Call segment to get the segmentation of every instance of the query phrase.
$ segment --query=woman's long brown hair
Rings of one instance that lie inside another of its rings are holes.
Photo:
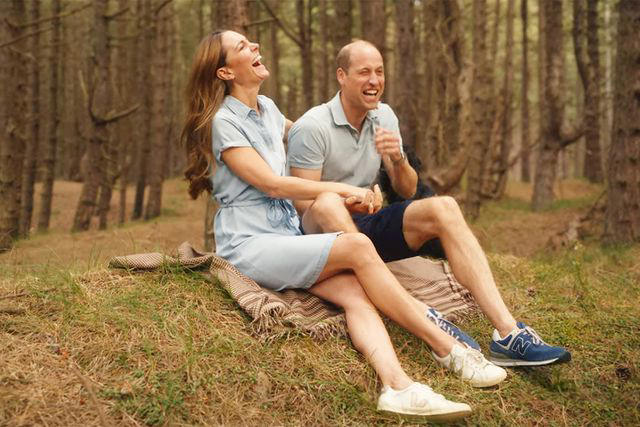
[[[226,31],[215,31],[204,38],[197,47],[186,92],[187,108],[186,119],[181,135],[181,141],[186,149],[187,159],[187,166],[184,173],[186,178],[189,182],[189,194],[194,200],[205,190],[211,193],[213,188],[209,177],[211,172],[213,161],[213,156],[211,136],[211,128],[212,120],[229,90],[225,82],[217,77],[216,71],[225,65],[225,53],[222,47],[222,34]]]

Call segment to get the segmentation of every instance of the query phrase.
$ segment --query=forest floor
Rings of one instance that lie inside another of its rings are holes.
[[[0,257],[0,425],[275,424],[279,425],[404,424],[417,422],[374,410],[379,386],[373,371],[345,338],[331,338],[321,343],[299,334],[266,342],[256,339],[248,329],[249,319],[220,287],[204,280],[200,274],[181,270],[139,274],[106,270],[106,262],[111,256],[152,251],[171,253],[183,240],[201,246],[204,203],[188,201],[183,181],[173,180],[165,184],[163,216],[151,221],[137,221],[100,230],[69,234],[80,184],[56,181],[51,232],[18,242],[13,250]],[[594,236],[565,249],[551,250],[546,243],[576,215],[586,212],[603,190],[582,181],[570,180],[557,185],[558,200],[546,212],[532,213],[528,206],[532,186],[511,182],[504,200],[488,203],[472,227],[485,249],[503,296],[517,318],[529,322],[549,342],[570,347],[574,358],[569,364],[537,368],[510,369],[508,379],[497,387],[482,390],[471,388],[437,366],[426,345],[394,325],[389,325],[401,362],[409,373],[452,399],[469,403],[475,412],[463,422],[472,425],[639,425],[640,417],[640,246],[602,246]],[[486,350],[491,329],[486,318],[480,316],[461,324]]]

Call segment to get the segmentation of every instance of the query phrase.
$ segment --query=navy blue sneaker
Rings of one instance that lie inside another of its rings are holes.
[[[433,308],[429,308],[426,314],[428,319],[432,321],[441,329],[446,333],[456,339],[458,342],[476,350],[480,351],[480,346],[476,341],[451,322],[445,319],[441,313]]]
[[[489,349],[489,360],[496,365],[503,366],[537,366],[555,363],[567,362],[571,360],[571,353],[562,347],[551,346],[545,343],[533,329],[521,322],[517,322],[517,327],[506,337],[503,340],[495,329]]]

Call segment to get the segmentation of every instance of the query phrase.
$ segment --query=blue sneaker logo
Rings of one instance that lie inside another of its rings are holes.
[[[525,341],[521,336],[517,336],[515,340],[512,347],[512,350],[519,353],[522,356],[524,356],[527,350],[530,346],[531,345],[531,341]]]

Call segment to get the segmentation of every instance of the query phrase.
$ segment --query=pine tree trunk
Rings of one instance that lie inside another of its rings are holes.
[[[467,190],[465,204],[465,213],[472,218],[476,218],[479,214],[481,202],[483,173],[487,160],[486,156],[490,135],[489,123],[492,115],[487,107],[491,103],[493,83],[491,66],[488,59],[487,38],[487,2],[483,0],[474,0],[473,5],[473,61],[475,69],[472,87],[472,122],[475,130],[470,141],[471,145],[469,149],[469,166],[467,172]]]
[[[22,170],[24,161],[26,124],[24,118],[28,111],[24,94],[28,88],[27,54],[26,41],[21,41],[8,48],[0,48],[0,75],[5,88],[2,92],[2,113],[0,117],[0,189],[0,252],[10,249],[14,239],[19,236],[20,217],[21,211],[20,207],[22,176]],[[26,12],[24,2],[20,0],[13,0],[0,2],[0,15],[4,18],[0,30],[0,40],[12,40],[22,35],[23,31],[20,27],[26,20]]]
[[[360,10],[362,30],[362,38],[374,44],[380,51],[384,60],[386,57],[386,25],[385,2],[384,0],[360,0]]]
[[[506,188],[509,169],[509,157],[512,145],[512,133],[511,106],[513,79],[513,73],[514,17],[514,0],[507,0],[507,11],[506,48],[503,72],[503,83],[499,99],[503,102],[499,108],[501,112],[498,118],[499,120],[498,141],[496,141],[496,153],[490,173],[490,178],[489,197],[496,199],[501,198]]]
[[[272,54],[272,60],[270,64],[272,73],[270,79],[272,79],[274,83],[275,89],[273,92],[276,105],[280,105],[283,100],[280,66],[280,46],[278,38],[278,27],[272,23],[270,31],[270,47]],[[277,13],[279,1],[275,0],[272,0],[273,9]]]
[[[142,119],[142,128],[136,155],[137,174],[136,181],[136,190],[132,215],[133,220],[141,218],[143,213],[145,193],[148,176],[148,164],[151,148],[151,142],[152,96],[153,96],[151,84],[152,73],[151,66],[153,59],[153,54],[154,22],[152,16],[152,6],[150,0],[139,0],[142,7],[138,7],[142,14],[142,50],[145,56],[145,60],[139,60],[140,71],[138,73],[142,96],[142,105],[140,115]]]
[[[548,207],[554,199],[553,189],[558,163],[558,154],[563,148],[576,141],[583,134],[582,130],[574,126],[570,127],[565,121],[563,99],[562,95],[563,51],[557,46],[563,46],[562,11],[563,0],[548,0],[542,3],[545,27],[544,42],[545,69],[544,94],[542,101],[542,135],[536,167],[532,203],[532,208],[537,211]]]
[[[314,105],[313,76],[312,42],[311,31],[311,13],[310,8],[311,2],[303,0],[296,0],[296,7],[298,27],[298,32],[301,43],[300,50],[300,56],[302,72],[302,87],[304,95],[304,102],[303,106],[306,111]]]
[[[352,18],[352,0],[333,0],[333,7],[335,15],[334,21],[334,25],[332,29],[332,38],[334,53],[333,57],[335,58],[342,47],[351,42],[352,36],[353,21]]]
[[[130,116],[116,123],[115,135],[117,135],[118,151],[118,202],[118,223],[122,224],[126,221],[127,199],[127,190],[130,156],[130,147],[134,146],[136,125],[133,120],[135,116]],[[118,45],[115,58],[116,82],[118,105],[122,108],[133,103],[132,99],[135,93],[135,82],[131,76],[133,71],[137,69],[136,64],[137,48],[137,37],[130,40],[123,41]],[[127,20],[121,19],[117,24],[118,34],[128,34],[130,27]],[[123,10],[128,4],[130,0],[118,0],[118,9]],[[133,31],[138,31],[134,27]]]
[[[522,69],[521,92],[521,152],[520,156],[521,178],[523,182],[531,182],[530,157],[530,137],[529,104],[529,90],[528,37],[527,33],[528,27],[528,8],[527,0],[521,0],[522,39]]]
[[[30,74],[30,93],[29,134],[26,144],[26,149],[24,161],[22,181],[21,209],[20,222],[20,235],[27,238],[30,232],[33,215],[34,187],[36,176],[37,157],[39,141],[40,121],[40,94],[39,87],[40,81],[39,70],[41,53],[40,48],[40,35],[37,34],[31,37],[30,44],[30,49],[33,60],[29,62]],[[31,22],[37,22],[40,18],[40,0],[32,0],[30,3],[30,12],[29,17]],[[37,23],[33,28],[34,32],[39,31],[39,26]]]
[[[319,52],[320,58],[318,71],[317,100],[321,103],[327,102],[331,97],[329,90],[329,80],[334,79],[335,67],[329,57],[329,29],[330,31],[328,13],[328,0],[319,0],[318,8],[320,16],[319,21],[320,41]]]
[[[600,139],[600,118],[601,114],[600,87],[601,78],[599,52],[598,23],[598,0],[588,0],[587,4],[586,29],[588,66],[588,79],[585,86],[584,106],[585,126],[585,163],[584,167],[585,175],[590,182],[603,182],[603,176]]]
[[[396,80],[393,104],[394,110],[397,114],[404,147],[407,151],[415,152],[417,136],[416,132],[417,122],[413,93],[417,79],[416,72],[416,65],[414,45],[415,32],[413,20],[413,0],[399,0],[395,2],[396,8],[396,61],[395,74],[403,78]]]
[[[89,146],[87,150],[88,166],[85,171],[85,177],[73,224],[73,231],[83,231],[89,229],[92,217],[96,208],[96,201],[104,172],[105,167],[102,152],[103,148],[109,143],[109,130],[105,118],[109,110],[111,101],[109,63],[107,0],[96,0],[94,4],[94,12],[92,42],[92,53],[93,61],[88,78],[89,90],[89,108],[92,116]]]
[[[171,119],[167,112],[167,95],[171,89],[169,82],[169,57],[166,53],[170,50],[171,26],[169,20],[172,12],[171,3],[161,10],[155,17],[156,25],[156,31],[154,39],[154,47],[152,79],[151,83],[153,87],[151,130],[152,128],[152,150],[149,165],[149,193],[144,218],[148,219],[158,217],[161,213],[163,180],[166,166],[167,146],[167,122]]]
[[[617,242],[640,242],[640,67],[640,39],[637,34],[640,23],[640,4],[632,1],[623,1],[618,3],[619,16],[617,42],[617,55],[615,71],[614,122],[611,145],[609,153],[607,190],[608,198],[605,220],[605,236],[608,241]]]
[[[59,18],[55,18],[52,22],[53,28],[51,42],[52,48],[51,52],[50,71],[51,71],[49,93],[50,128],[48,130],[48,142],[44,150],[44,156],[42,160],[43,179],[42,180],[42,189],[38,222],[38,230],[43,231],[48,230],[51,214],[51,207],[53,195],[53,188],[55,176],[56,159],[60,122],[60,118],[58,110],[58,94],[60,58],[60,47],[61,43],[60,30],[61,24]],[[53,6],[52,11],[54,15],[59,15],[61,11],[61,7],[60,0],[53,0]]]

